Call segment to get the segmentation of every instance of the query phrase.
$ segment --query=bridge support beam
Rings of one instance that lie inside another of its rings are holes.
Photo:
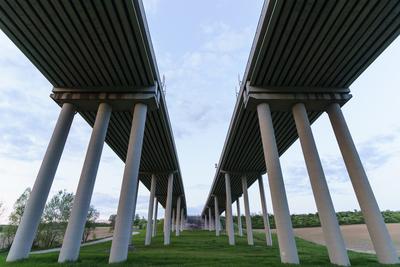
[[[181,227],[180,229],[181,212],[181,196],[178,196],[177,200],[176,217],[176,226],[175,228],[176,232],[176,236],[179,236],[180,235]]]
[[[208,226],[207,215],[204,215],[204,230],[208,230]]]
[[[79,182],[76,193],[74,198],[73,205],[58,260],[61,263],[68,261],[76,261],[79,256],[80,246],[90,205],[90,203],[94,187],[99,164],[103,148],[108,126],[110,120],[112,109],[110,105],[106,103],[101,103],[99,106],[88,147]]]
[[[154,217],[153,226],[152,237],[155,237],[157,233],[157,223],[158,207],[158,202],[157,197],[155,197],[154,204]]]
[[[344,266],[350,265],[345,245],[338,223],[336,215],[320,160],[315,142],[313,136],[305,106],[303,103],[299,103],[293,106],[293,114],[302,149],[314,196],[321,224],[331,263]]]
[[[138,187],[138,178],[144,133],[147,111],[147,105],[139,103],[135,104],[131,129],[126,160],[120,196],[117,213],[115,228],[110,252],[109,263],[115,263],[127,260],[129,241],[133,238],[130,234],[132,229],[132,221],[134,209],[136,205],[136,198]]]
[[[184,213],[184,209],[182,207],[181,211],[180,228],[181,233],[184,229],[184,227],[186,219]]]
[[[134,222],[132,219],[132,224],[130,230],[129,246],[133,246],[133,237],[132,239],[133,233]],[[137,199],[139,190],[140,183],[139,182],[139,178],[137,181],[137,188],[135,197],[134,202],[134,203],[137,203]],[[136,214],[136,204],[133,206],[133,210],[132,213],[134,217]]]
[[[232,203],[231,188],[230,175],[227,173],[225,173],[225,179],[226,199],[226,226],[229,239],[229,244],[231,245],[235,245],[234,229],[232,211]]]
[[[172,218],[171,227],[171,231],[174,232],[175,230],[176,221],[175,208],[173,208],[172,211]]]
[[[153,228],[153,212],[154,204],[157,179],[155,175],[153,174],[151,177],[151,184],[149,202],[148,215],[146,231],[145,245],[150,245],[151,243],[151,239],[153,231],[152,226]]]
[[[165,211],[164,222],[164,245],[168,245],[170,244],[171,226],[171,221],[172,203],[173,185],[174,179],[174,175],[171,173],[168,178],[167,194],[167,198]]]
[[[299,260],[296,247],[288,205],[283,179],[279,157],[272,120],[269,104],[264,103],[257,105],[257,109],[264,155],[267,169],[272,201],[276,224],[281,260],[284,263],[298,264]]]
[[[75,113],[75,109],[73,105],[68,103],[64,103],[62,108],[49,143],[32,190],[23,215],[10,250],[7,257],[6,261],[9,262],[20,260],[28,257],[46,202],[65,144],[73,119]]]
[[[209,230],[210,232],[213,231],[213,223],[212,212],[211,208],[208,208],[209,215],[208,219],[209,217],[209,223],[208,221],[209,226]]]
[[[253,235],[252,228],[251,216],[250,211],[248,193],[247,178],[248,177],[244,176],[242,178],[242,186],[244,205],[245,212],[246,226],[247,240],[249,245],[254,245]]]
[[[243,230],[241,217],[240,204],[240,198],[238,197],[236,201],[237,211],[237,218],[238,230],[238,234],[241,238],[243,235]]]
[[[400,263],[394,246],[383,219],[379,208],[358,153],[339,104],[331,104],[327,110],[332,126],[348,172],[362,212],[375,250],[380,263],[385,264],[393,264]]]
[[[214,215],[215,219],[215,228],[216,236],[220,236],[220,224],[219,211],[218,202],[218,198],[215,194],[214,197],[214,205],[215,217]]]
[[[264,229],[266,237],[266,242],[267,246],[272,246],[272,240],[270,227],[268,215],[264,188],[262,175],[258,179],[258,180],[260,195],[261,204],[263,217]]]

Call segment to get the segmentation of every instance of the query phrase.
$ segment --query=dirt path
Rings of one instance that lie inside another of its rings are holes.
[[[362,224],[363,225],[348,225],[340,226],[347,248],[352,250],[371,253],[375,253],[374,249],[367,230],[366,225]],[[316,243],[325,245],[325,242],[323,238],[322,229],[319,227],[311,228],[298,228],[294,229],[295,235],[299,237]],[[400,224],[387,224],[388,229],[397,250],[400,254]]]

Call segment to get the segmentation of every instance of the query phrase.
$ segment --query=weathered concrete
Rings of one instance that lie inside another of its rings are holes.
[[[155,198],[156,184],[156,176],[153,174],[151,177],[151,185],[149,201],[148,216],[146,231],[145,245],[150,245],[151,243],[151,239],[153,231],[153,219],[152,221],[153,214],[154,202]]]
[[[379,262],[385,264],[392,264],[399,263],[399,259],[394,246],[383,219],[378,205],[368,180],[368,178],[361,161],[351,135],[340,107],[338,104],[331,104],[327,110],[339,147],[341,152],[357,198],[372,240]]]
[[[77,190],[74,198],[73,205],[58,260],[61,263],[68,261],[76,261],[79,256],[80,246],[90,205],[90,203],[94,187],[99,164],[110,119],[112,109],[110,105],[106,103],[101,103],[98,108],[96,117],[82,170]]]
[[[227,231],[229,239],[229,244],[231,245],[235,245],[234,229],[232,211],[232,200],[231,191],[230,176],[227,172],[225,175],[225,179],[226,199],[226,217]]]
[[[302,149],[312,188],[319,216],[326,241],[329,256],[331,263],[339,265],[348,266],[350,264],[345,245],[340,230],[333,204],[331,199],[330,194],[314,139],[311,128],[306,109],[303,103],[297,103],[293,108],[293,114]]]
[[[245,214],[246,228],[247,240],[249,245],[254,245],[253,235],[251,218],[249,202],[247,186],[247,179],[244,175],[242,178],[242,185],[243,195]]]
[[[164,222],[164,245],[170,245],[171,223],[172,201],[173,186],[174,180],[174,174],[170,174],[168,178],[167,198],[165,211]]]
[[[270,188],[272,203],[274,212],[277,231],[281,260],[284,263],[298,264],[299,262],[296,245],[293,232],[291,220],[283,179],[282,171],[279,159],[279,155],[276,143],[274,129],[272,121],[271,114],[268,104],[264,103],[257,106],[257,110],[263,148]]]
[[[261,204],[263,217],[264,229],[266,237],[266,240],[267,246],[272,246],[272,239],[271,232],[268,215],[266,201],[265,196],[265,192],[263,183],[263,179],[261,175],[260,176],[258,180],[260,195]]]
[[[135,198],[138,187],[138,178],[144,132],[147,110],[147,106],[139,103],[135,105],[133,115],[131,130],[128,147],[127,155],[124,172],[117,214],[113,239],[110,252],[109,263],[113,263],[125,261],[127,259],[129,242],[131,238],[133,211],[136,202]]]

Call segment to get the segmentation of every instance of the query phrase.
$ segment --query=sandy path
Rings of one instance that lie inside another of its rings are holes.
[[[371,253],[375,253],[374,249],[367,230],[366,225],[362,224],[363,225],[348,225],[340,226],[347,248],[352,250],[366,252]],[[322,229],[319,227],[314,227],[312,228],[298,228],[294,229],[295,235],[301,238],[320,244],[325,245],[325,242],[323,238]],[[388,229],[397,250],[400,254],[400,224],[387,224]]]

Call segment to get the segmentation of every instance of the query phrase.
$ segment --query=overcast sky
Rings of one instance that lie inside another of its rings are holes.
[[[198,1],[176,0],[144,0],[147,18],[160,73],[166,77],[167,92],[166,97],[181,166],[190,214],[197,214],[201,211],[209,191],[215,172],[214,165],[219,159],[236,99],[235,89],[238,85],[238,77],[242,77],[262,7],[262,0],[210,0]],[[0,223],[7,222],[13,203],[26,187],[32,187],[60,109],[49,97],[52,86],[4,34],[0,31],[0,200],[6,204],[6,212],[0,219]],[[398,39],[371,65],[351,87],[353,98],[343,109],[347,121],[381,209],[399,210],[400,166],[400,126],[399,113],[400,100],[398,91],[400,82],[400,39]],[[325,113],[312,127],[335,206],[337,211],[359,209],[329,122]],[[74,192],[77,186],[91,130],[84,120],[76,115],[51,191],[51,195],[62,189]],[[282,166],[291,213],[315,212],[316,208],[299,143],[297,141],[281,158]],[[116,212],[124,165],[109,148],[105,146],[97,176],[92,202],[100,212],[102,220]],[[142,185],[139,192],[137,212],[145,216],[148,204],[148,192]],[[257,183],[249,190],[251,212],[256,213],[260,211]],[[272,210],[269,192],[267,187],[267,205]],[[265,187],[269,186],[265,176]],[[159,209],[160,217],[164,210]]]

